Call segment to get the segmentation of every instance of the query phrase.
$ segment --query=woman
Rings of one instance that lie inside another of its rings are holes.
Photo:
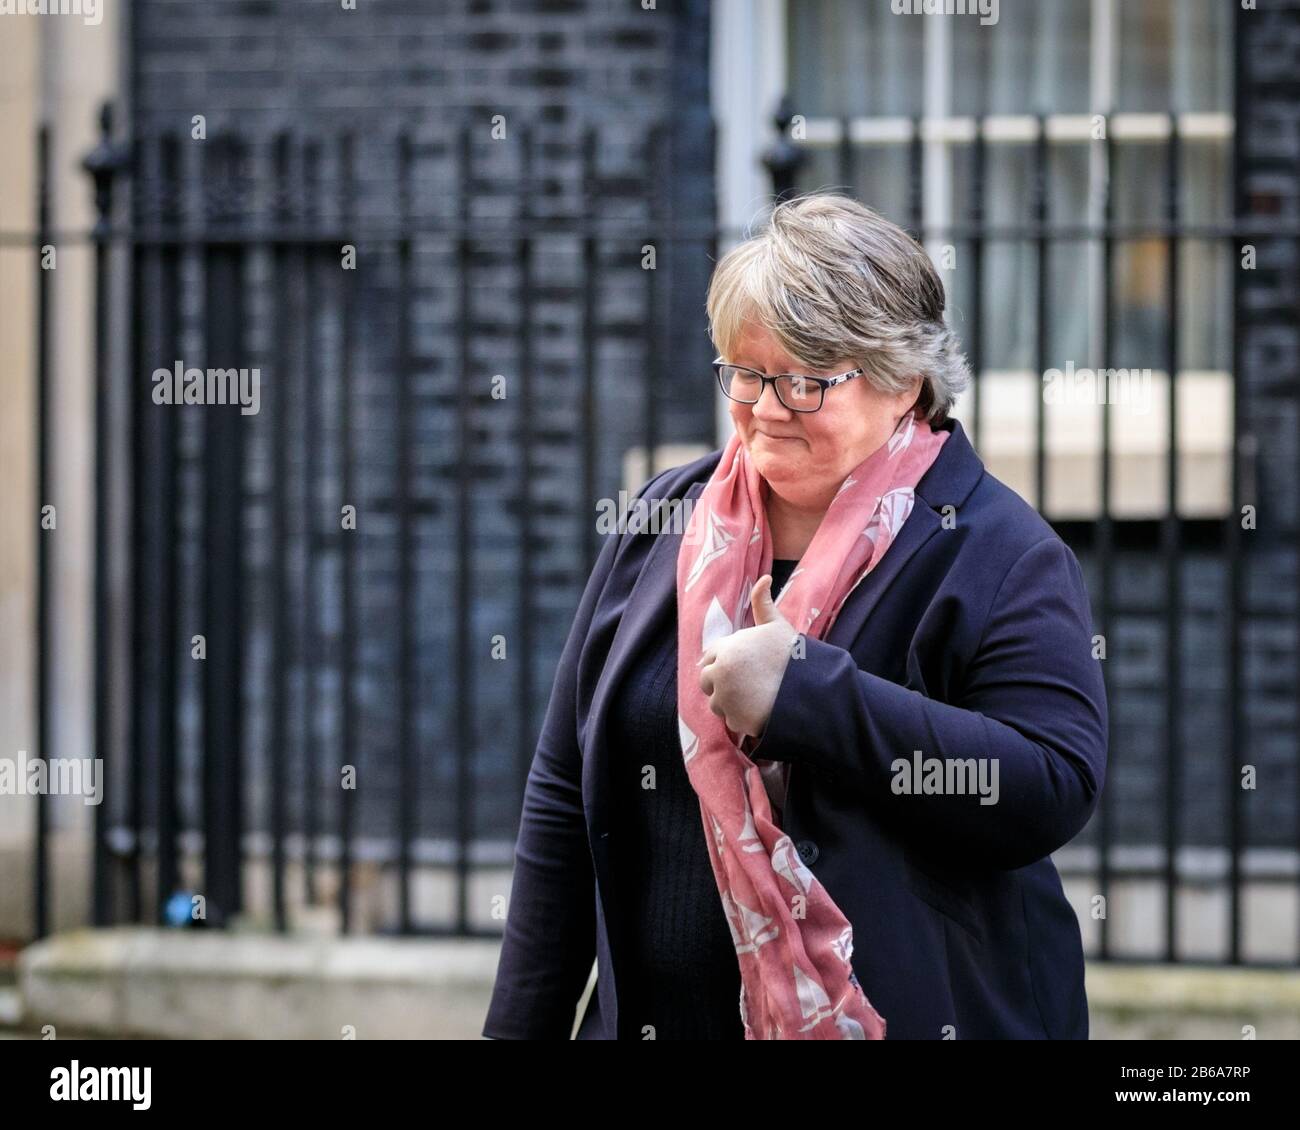
[[[568,1038],[594,955],[599,976],[578,1038],[808,1039],[1087,1038],[1081,931],[1049,855],[1084,828],[1103,785],[1108,719],[1084,584],[1076,558],[1038,513],[984,469],[950,410],[969,376],[943,317],[944,288],[922,247],[871,210],[841,196],[815,194],[776,206],[766,228],[720,261],[707,297],[716,373],[736,428],[723,450],[655,477],[638,497],[691,506],[686,532],[666,522],[606,540],[566,643],[525,795],[509,915],[484,1035],[493,1038]]]

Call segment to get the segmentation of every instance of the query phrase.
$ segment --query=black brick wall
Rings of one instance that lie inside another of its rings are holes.
[[[473,383],[472,654],[476,834],[510,837],[518,814],[521,679],[518,606],[520,418],[517,399],[492,400],[487,382],[500,372],[514,393],[524,364],[532,381],[534,614],[529,731],[539,727],[556,662],[587,572],[583,535],[595,519],[595,499],[580,497],[583,246],[566,224],[595,217],[600,223],[595,303],[597,497],[617,495],[625,449],[642,441],[646,379],[659,380],[657,439],[713,443],[713,413],[703,299],[712,253],[707,239],[668,239],[683,222],[708,225],[714,218],[712,136],[708,108],[708,7],[704,0],[661,0],[649,12],[636,0],[360,0],[354,12],[332,0],[138,0],[133,9],[132,130],[140,138],[175,132],[190,185],[203,183],[206,146],[225,133],[246,142],[242,209],[261,224],[279,199],[291,224],[328,225],[338,220],[337,134],[349,130],[356,138],[359,317],[352,422],[357,431],[361,637],[358,685],[361,834],[391,835],[396,813],[398,604],[396,345],[400,311],[396,247],[382,236],[399,220],[397,135],[413,139],[410,303],[416,448],[410,492],[413,510],[421,835],[449,835],[455,830],[455,617],[450,605],[457,563],[455,410],[459,280],[451,241],[463,178],[457,140],[463,127],[471,134],[471,283],[470,374]],[[248,363],[263,363],[263,414],[246,424],[246,752],[250,826],[264,825],[272,580],[270,487],[276,381],[292,405],[289,498],[302,501],[289,522],[291,766],[310,755],[324,771],[316,798],[327,829],[337,812],[339,607],[339,342],[338,251],[326,248],[313,266],[292,259],[289,279],[276,279],[266,248],[252,247],[244,262]],[[186,427],[184,576],[190,610],[198,608],[205,562],[199,538],[203,465],[199,421]],[[519,245],[486,237],[526,209],[559,232],[533,244],[529,355],[523,356]],[[187,269],[181,356],[201,364],[203,308],[197,263]],[[308,434],[316,467],[310,510],[318,565],[310,593],[302,580]],[[289,135],[294,189],[275,184],[275,137]],[[196,767],[201,725],[190,671],[186,761]],[[582,180],[582,138],[596,130],[595,182]],[[298,182],[316,144],[314,207]],[[656,243],[659,268],[651,281],[639,263],[644,243]],[[507,636],[508,661],[489,658],[494,633]],[[298,826],[305,790],[295,783],[289,817]],[[206,118],[208,141],[190,140],[191,117]],[[183,192],[191,219],[203,213],[204,197]],[[293,364],[276,369],[276,351],[288,338]],[[525,132],[534,154],[527,188],[523,186]],[[310,598],[318,627],[304,632],[300,617]],[[489,135],[496,114],[506,118],[506,141]],[[198,795],[184,800],[188,821],[199,823]]]
[[[1246,795],[1244,819],[1247,843],[1295,847],[1300,843],[1300,629],[1297,539],[1300,528],[1300,245],[1294,233],[1300,221],[1300,0],[1260,0],[1256,10],[1237,11],[1237,210],[1248,224],[1285,224],[1293,230],[1289,238],[1251,237],[1257,256],[1256,270],[1239,270],[1236,310],[1237,363],[1243,444],[1243,501],[1258,507],[1258,530],[1242,534],[1247,563],[1244,586],[1243,761],[1259,766],[1259,789]]]

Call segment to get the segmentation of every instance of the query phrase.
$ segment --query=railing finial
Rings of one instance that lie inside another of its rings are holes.
[[[795,195],[795,181],[799,171],[808,159],[808,153],[789,138],[789,128],[795,116],[790,96],[786,94],[781,97],[774,111],[772,121],[777,133],[777,140],[763,152],[762,161],[772,180],[773,190],[778,203]]]
[[[113,104],[106,100],[101,104],[98,115],[100,135],[97,145],[83,159],[82,166],[94,181],[96,220],[94,235],[98,237],[105,235],[110,227],[114,180],[117,174],[125,168],[128,162],[129,146],[113,140],[114,114]]]

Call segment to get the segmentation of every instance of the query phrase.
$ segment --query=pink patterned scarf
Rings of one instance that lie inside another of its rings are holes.
[[[741,975],[740,1011],[747,1039],[884,1039],[886,1022],[869,1003],[851,967],[852,927],[777,824],[788,765],[751,761],[699,687],[699,659],[715,639],[754,624],[749,595],[757,579],[771,570],[773,552],[765,505],[769,488],[752,463],[738,433],[733,433],[711,478],[692,509],[677,566],[679,727],[687,773],[700,799],[706,842],[738,957]],[[776,599],[782,613],[799,632],[824,639],[849,593],[881,560],[914,507],[914,488],[934,461],[949,434],[907,414],[888,441],[859,464],[842,483],[799,564]],[[792,911],[797,896],[803,902],[801,917]]]

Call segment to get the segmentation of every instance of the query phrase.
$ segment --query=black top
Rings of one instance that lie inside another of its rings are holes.
[[[677,621],[674,615],[639,655],[618,689],[610,711],[611,790],[616,822],[611,844],[617,938],[613,943],[618,971],[619,1038],[645,1039],[644,1026],[653,1025],[655,1039],[744,1039],[739,1010],[740,981],[738,960],[709,859],[699,801],[683,763],[677,717]],[[773,596],[783,587],[798,562],[779,559],[772,564]],[[649,767],[653,767],[653,789],[642,784],[650,779]]]

